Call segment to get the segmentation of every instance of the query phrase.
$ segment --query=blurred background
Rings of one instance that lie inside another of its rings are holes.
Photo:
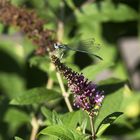
[[[77,72],[83,71],[87,66],[92,66],[92,70],[90,69],[89,73],[85,73],[85,76],[91,80],[93,80],[101,85],[106,81],[112,90],[118,86],[125,86],[126,92],[130,99],[125,105],[125,117],[116,121],[115,124],[108,128],[102,135],[120,139],[140,139],[140,71],[140,44],[139,40],[140,36],[140,4],[139,0],[29,0],[11,0],[11,3],[19,7],[25,7],[35,11],[39,17],[46,21],[44,28],[52,30],[56,32],[57,38],[60,42],[65,43],[72,44],[73,47],[76,46],[78,41],[83,40],[87,40],[93,38],[95,39],[95,44],[101,48],[96,53],[104,60],[99,60],[92,56],[86,54],[76,53],[71,51],[66,54],[62,60],[67,65]],[[0,23],[0,140],[5,140],[12,139],[16,135],[29,135],[31,127],[29,123],[29,118],[28,113],[31,108],[24,107],[20,107],[9,105],[9,101],[26,90],[35,87],[46,86],[47,80],[50,75],[56,81],[55,77],[51,75],[48,69],[50,61],[47,55],[45,56],[45,60],[41,57],[36,57],[32,54],[37,46],[33,45],[31,41],[18,30],[20,29],[10,26],[6,26]],[[55,88],[59,91],[57,84]]]

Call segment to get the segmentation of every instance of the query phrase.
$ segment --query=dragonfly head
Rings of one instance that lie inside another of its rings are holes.
[[[57,49],[59,48],[59,44],[58,43],[54,43],[54,48]]]

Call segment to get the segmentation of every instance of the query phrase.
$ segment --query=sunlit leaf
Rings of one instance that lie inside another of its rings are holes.
[[[73,2],[73,0],[65,0],[65,1],[72,10],[75,10],[76,8]]]
[[[11,98],[13,98],[22,94],[22,93],[25,89],[25,80],[21,77],[16,74],[2,73],[0,73],[0,86],[1,90],[2,90]]]
[[[39,56],[35,56],[31,58],[30,59],[30,66],[33,67],[31,66],[36,66],[45,72],[48,72],[50,70],[48,69],[50,64],[49,65],[49,60],[47,56],[45,57]]]
[[[30,116],[26,113],[18,109],[14,108],[9,108],[5,115],[4,120],[6,122],[9,124],[9,128],[12,133],[15,133],[19,127],[26,123],[26,124],[29,123],[30,123]]]
[[[114,113],[115,112],[123,112],[123,110],[121,109],[124,98],[123,92],[123,88],[120,89],[112,94],[106,96],[105,94],[105,98],[104,100],[101,108],[99,112],[98,116],[95,121],[95,128],[97,129],[103,120],[105,118],[110,114]]]
[[[85,138],[77,132],[71,129],[70,129],[67,127],[63,125],[52,125],[54,126],[50,126],[44,129],[40,132],[40,134],[49,135],[55,136],[62,140],[82,140]]]
[[[101,63],[94,65],[94,64],[85,68],[81,71],[85,77],[91,80],[95,79],[93,80],[95,80],[96,76],[101,72],[109,67],[113,65],[114,64],[108,63],[101,62]]]
[[[57,81],[56,74],[57,73],[53,70],[55,70],[54,66],[50,63],[50,58],[49,60],[48,56],[42,57],[44,56],[36,56],[32,57],[29,61],[30,61],[30,65],[31,67],[34,66],[38,67],[39,69],[45,72],[47,72],[47,73],[49,76],[50,77],[55,81]]]
[[[80,23],[84,22],[87,23],[86,20],[90,19],[94,19],[94,21],[99,22],[115,21],[119,22],[123,22],[129,20],[127,21],[131,20],[135,20],[138,19],[138,15],[137,12],[130,7],[124,4],[119,4],[116,6],[110,1],[104,1],[100,3],[100,7],[99,9],[98,4],[94,3],[96,4],[88,4],[83,6],[82,11],[83,12],[81,12],[77,10],[76,13],[77,18]],[[131,14],[128,14],[129,13]]]
[[[106,128],[110,126],[119,116],[123,114],[122,112],[115,112],[111,114],[104,118],[103,120],[98,127],[96,131],[96,135],[99,136],[104,132]]]
[[[61,115],[61,118],[65,126],[68,126],[70,128],[76,128],[78,121],[79,123],[80,115],[80,111],[75,111],[77,112],[71,112]]]
[[[43,114],[46,118],[50,120],[51,118],[52,120],[52,111],[51,111],[48,109],[44,107],[42,107],[41,110]]]
[[[45,88],[41,87],[42,88],[35,88],[25,91],[24,94],[18,97],[13,99],[10,103],[10,104],[19,105],[26,105],[38,103],[48,102],[56,99],[61,98],[61,95],[57,92],[53,90],[49,90]]]
[[[14,136],[15,140],[24,140],[22,138],[15,136],[15,138]]]
[[[11,0],[11,2],[13,5],[20,6],[23,4],[24,0]]]

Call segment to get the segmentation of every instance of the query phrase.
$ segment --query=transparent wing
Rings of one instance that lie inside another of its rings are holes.
[[[101,49],[101,45],[96,43],[94,38],[88,38],[90,39],[83,40],[77,43],[78,44],[75,44],[71,45],[73,44],[69,45],[63,45],[62,49],[67,50],[77,51],[80,52],[89,54],[94,56],[102,60],[102,58],[96,54]],[[72,47],[75,46],[77,47]]]
[[[96,43],[95,39],[93,38],[88,38],[90,39],[83,40],[78,43],[78,49],[81,50],[87,50],[89,52],[95,52],[93,53],[97,52],[101,49],[101,45]]]
[[[63,49],[68,50],[70,50],[79,52],[86,53],[90,55],[92,55],[96,57],[101,60],[103,60],[102,57],[101,57],[98,55],[94,53],[86,51],[87,50],[78,49],[72,48],[71,46],[71,48],[67,46]]]

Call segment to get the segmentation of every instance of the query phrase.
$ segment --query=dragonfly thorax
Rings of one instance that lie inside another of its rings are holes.
[[[66,45],[64,44],[54,43],[54,48],[57,49],[62,49],[60,48],[65,49],[66,47]]]

